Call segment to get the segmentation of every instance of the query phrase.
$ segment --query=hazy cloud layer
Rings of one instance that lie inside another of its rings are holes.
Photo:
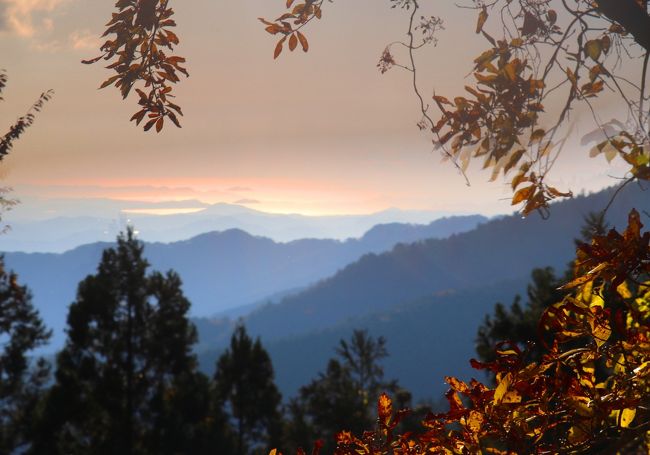
[[[236,201],[235,200],[235,204],[240,204],[244,205],[249,204],[258,204],[262,202],[256,199],[244,198],[245,199],[240,199]]]
[[[3,31],[10,32],[22,37],[30,38],[40,33],[52,32],[54,25],[54,21],[51,14],[58,8],[65,4],[70,2],[70,0],[0,0],[0,13],[3,17],[0,21],[0,25]]]

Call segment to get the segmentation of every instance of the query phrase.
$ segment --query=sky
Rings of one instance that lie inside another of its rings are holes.
[[[390,207],[488,215],[511,213],[509,185],[502,180],[488,183],[489,175],[472,166],[469,171],[471,186],[433,149],[428,138],[415,127],[420,119],[408,72],[393,69],[382,76],[375,66],[386,43],[403,38],[407,25],[407,12],[390,8],[389,1],[367,0],[327,3],[322,20],[309,29],[310,52],[285,53],[273,61],[274,38],[266,33],[257,17],[273,18],[283,12],[284,0],[194,0],[190,2],[172,0],[181,41],[176,54],[186,57],[190,76],[175,89],[184,113],[182,130],[168,125],[161,134],[145,133],[128,120],[137,109],[135,99],[122,100],[116,89],[96,89],[111,73],[100,65],[84,66],[79,60],[98,55],[99,38],[114,6],[112,0],[0,0],[0,55],[9,80],[0,109],[0,128],[6,129],[45,89],[54,89],[55,96],[0,168],[1,183],[13,187],[15,197],[104,198],[155,201],[197,200],[206,203],[237,203],[263,211],[312,215],[372,213]],[[485,44],[474,32],[475,13],[457,9],[452,2],[435,2],[433,13],[446,21],[437,47],[430,47],[419,56],[423,93],[452,94],[462,89],[474,57]],[[552,181],[561,189],[590,192],[616,183],[610,176],[622,173],[601,159],[586,160],[588,151],[575,140],[560,158]]]

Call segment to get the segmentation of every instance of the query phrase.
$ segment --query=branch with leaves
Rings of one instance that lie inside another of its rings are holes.
[[[538,211],[544,216],[548,216],[548,203],[554,199],[573,196],[570,191],[558,189],[548,183],[548,177],[571,131],[569,124],[571,112],[580,101],[591,111],[599,131],[608,132],[593,108],[593,99],[607,93],[616,96],[629,119],[615,136],[599,143],[590,155],[594,156],[605,150],[608,161],[619,155],[630,164],[630,176],[647,181],[650,177],[650,136],[648,130],[649,114],[644,111],[647,59],[645,59],[640,84],[635,84],[621,77],[620,66],[640,60],[631,55],[629,49],[633,42],[645,47],[650,28],[641,26],[650,21],[644,1],[625,0],[621,10],[613,11],[617,2],[577,0],[572,1],[528,0],[474,0],[467,8],[478,13],[475,30],[490,46],[473,60],[472,81],[465,86],[465,93],[450,97],[435,94],[430,101],[441,113],[436,120],[417,80],[417,60],[414,53],[428,43],[435,42],[435,33],[442,29],[442,19],[422,15],[420,24],[414,21],[424,2],[415,0],[391,0],[393,8],[410,10],[407,40],[391,43],[382,53],[378,66],[382,74],[395,66],[413,73],[413,89],[419,101],[422,118],[418,125],[421,130],[428,131],[435,146],[464,174],[472,160],[480,159],[484,169],[491,169],[491,181],[502,175],[509,180],[513,191],[512,205],[520,205],[523,215]],[[303,28],[313,17],[313,12],[301,14],[317,2],[320,19],[320,1],[297,5],[274,21],[263,20],[269,33],[283,35],[276,45],[275,56],[280,54],[285,39]],[[399,63],[390,50],[396,44],[408,49],[409,62]],[[546,105],[562,104],[559,112],[546,112]]]
[[[189,73],[184,66],[185,58],[171,54],[179,41],[178,36],[169,29],[177,25],[172,18],[174,12],[168,5],[170,0],[118,0],[115,5],[117,11],[109,22],[103,36],[115,35],[113,39],[108,39],[100,48],[102,54],[92,59],[81,61],[87,65],[103,60],[112,62],[106,67],[116,73],[101,84],[100,89],[113,85],[120,90],[123,99],[127,98],[134,87],[139,97],[138,101],[139,109],[130,119],[138,125],[146,118],[143,129],[147,131],[154,127],[158,133],[163,129],[165,118],[171,120],[177,127],[181,127],[178,117],[183,115],[181,107],[173,103],[172,85],[180,81],[179,73],[188,77]],[[134,86],[140,83],[141,89]]]

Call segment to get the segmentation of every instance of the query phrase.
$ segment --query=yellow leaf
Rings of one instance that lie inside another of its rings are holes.
[[[592,60],[597,61],[601,54],[602,50],[602,44],[600,40],[589,40],[585,45],[584,50],[586,55],[590,57]]]
[[[511,390],[506,393],[503,398],[503,403],[521,403],[522,399],[522,397],[517,391]]]
[[[499,404],[503,399],[510,385],[511,378],[509,374],[505,375],[499,382],[498,386],[495,390],[493,401],[495,404]]]
[[[484,418],[482,414],[478,411],[472,410],[469,415],[467,419],[467,426],[474,434],[480,431]]]
[[[619,423],[622,428],[628,428],[631,423],[634,419],[636,414],[636,409],[634,408],[626,408],[621,411],[619,418]]]
[[[626,282],[623,282],[618,286],[616,290],[619,295],[624,298],[629,298],[633,297],[633,295],[629,289]]]
[[[515,205],[522,202],[522,201],[529,200],[534,193],[536,188],[535,184],[530,186],[526,187],[519,190],[514,194],[511,205]]]

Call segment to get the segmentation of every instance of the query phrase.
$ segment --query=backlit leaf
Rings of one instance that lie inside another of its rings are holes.
[[[600,40],[589,40],[585,45],[584,50],[586,55],[590,57],[592,60],[597,61],[601,54],[602,50],[602,45]]]

